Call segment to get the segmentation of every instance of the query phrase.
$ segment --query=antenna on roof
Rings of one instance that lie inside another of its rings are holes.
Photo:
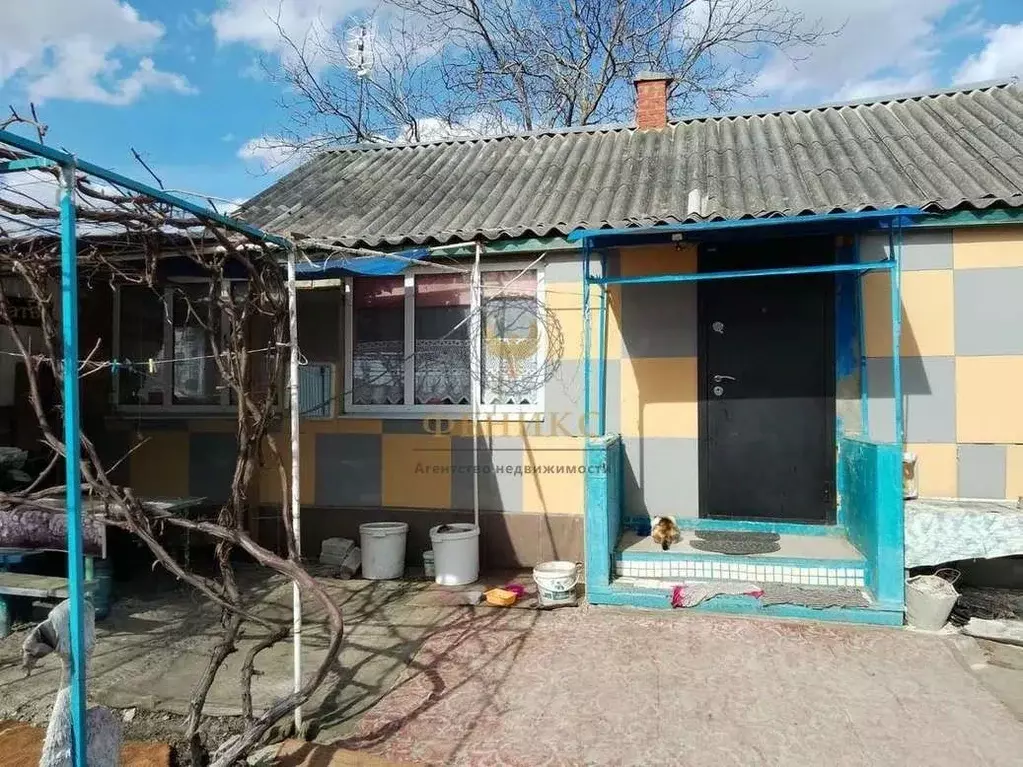
[[[375,20],[366,20],[350,28],[347,32],[345,38],[345,55],[348,67],[361,79],[368,77],[374,65],[374,50],[376,38],[376,31]]]

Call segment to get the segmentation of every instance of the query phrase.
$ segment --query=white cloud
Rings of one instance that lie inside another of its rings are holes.
[[[774,55],[761,70],[756,87],[764,92],[785,98],[821,98],[872,95],[864,89],[874,86],[886,89],[892,86],[903,87],[905,83],[920,82],[925,87],[930,84],[930,71],[942,43],[938,26],[952,11],[964,6],[968,0],[859,0],[855,3],[822,3],[818,0],[787,0],[785,6],[805,14],[808,19],[820,19],[826,29],[839,29],[838,34],[824,39],[820,45],[807,51],[805,60],[792,60],[782,55]]]
[[[295,163],[301,159],[303,153],[273,137],[265,136],[260,136],[247,141],[238,149],[237,156],[260,167],[265,172],[279,170]]]
[[[1013,25],[1002,25],[985,33],[986,43],[982,50],[966,59],[956,74],[954,79],[958,83],[974,82],[1023,74],[1023,23]]]
[[[142,19],[132,5],[118,0],[34,0],[5,4],[0,31],[0,86],[15,77],[24,81],[29,98],[38,101],[60,98],[119,105],[132,103],[148,90],[168,90],[180,93],[194,92],[183,76],[158,69],[151,58],[144,57],[134,63],[135,57],[152,50],[164,35],[164,29],[159,23]]]
[[[923,91],[933,86],[934,82],[930,72],[926,71],[903,78],[897,77],[868,79],[853,83],[846,83],[835,95],[835,99],[840,101],[855,100],[880,96],[890,96]]]
[[[497,116],[477,112],[453,122],[437,117],[426,117],[418,119],[419,142],[428,141],[489,136],[513,132],[522,129]],[[407,142],[412,140],[411,132],[407,127],[398,140]]]
[[[280,49],[280,40],[276,22],[290,35],[300,42],[313,25],[320,25],[329,29],[355,11],[370,9],[377,4],[371,0],[228,0],[212,17],[212,22],[218,41],[222,43],[245,43],[268,52],[274,52]]]
[[[136,70],[126,77],[118,79],[116,75],[121,66],[119,62],[109,60],[89,46],[88,41],[78,40],[65,46],[56,56],[57,66],[29,84],[28,95],[32,101],[40,103],[48,99],[63,99],[87,101],[111,105],[125,105],[133,103],[147,90],[166,90],[189,95],[196,92],[182,75],[157,70],[153,60],[147,57],[141,59]],[[111,81],[108,86],[105,80]]]

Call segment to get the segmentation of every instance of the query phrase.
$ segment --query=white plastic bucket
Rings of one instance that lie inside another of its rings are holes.
[[[435,571],[435,582],[440,585],[451,586],[470,584],[479,578],[479,528],[472,524],[464,523],[450,523],[431,528],[430,537],[432,545]]]
[[[910,578],[906,580],[906,616],[908,624],[915,628],[936,632],[944,627],[959,596],[952,583],[936,575],[924,575]]]
[[[362,569],[364,578],[371,580],[396,579],[401,578],[404,573],[406,544],[408,524],[403,522],[374,522],[360,525],[361,548],[362,552]]]
[[[538,588],[538,603],[540,607],[550,607],[576,604],[576,588],[578,581],[578,567],[576,563],[564,561],[553,561],[539,564],[533,570],[533,578]]]

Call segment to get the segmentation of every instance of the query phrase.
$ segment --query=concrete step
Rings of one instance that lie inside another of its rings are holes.
[[[809,586],[864,587],[866,559],[845,537],[833,535],[781,535],[777,552],[753,555],[729,555],[702,551],[692,547],[690,542],[696,538],[694,531],[684,530],[681,541],[665,552],[648,536],[641,536],[630,530],[623,534],[614,555],[614,572],[617,577],[663,580],[671,579],[736,580],[757,583],[770,582]]]
[[[857,590],[862,600],[859,606],[843,604],[823,606],[829,601],[826,597],[837,592],[848,594],[851,589],[831,587],[811,587],[807,590],[819,596],[814,599],[794,599],[779,603],[770,603],[761,597],[743,594],[721,594],[709,597],[692,607],[679,609],[684,613],[708,613],[757,616],[761,617],[896,626],[903,625],[903,610],[877,603],[864,589]],[[671,594],[680,579],[661,580],[657,579],[618,577],[605,589],[588,592],[588,599],[592,604],[619,605],[651,609],[672,609]],[[764,584],[763,591],[771,591],[771,584]],[[685,580],[686,585],[701,582],[693,580]]]

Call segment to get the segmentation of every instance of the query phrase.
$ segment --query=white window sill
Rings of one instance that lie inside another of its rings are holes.
[[[318,420],[364,420],[369,419],[392,420],[419,420],[432,419],[458,421],[468,421],[472,419],[471,411],[412,411],[396,409],[394,410],[351,411],[333,416],[302,416],[303,419]],[[483,411],[476,414],[477,420],[483,422],[541,422],[545,420],[545,413],[541,411]]]
[[[237,413],[237,408],[233,406],[190,407],[183,405],[170,407],[139,407],[121,406],[115,407],[112,414],[115,418],[128,419],[154,420],[171,419],[215,419],[234,418]]]

